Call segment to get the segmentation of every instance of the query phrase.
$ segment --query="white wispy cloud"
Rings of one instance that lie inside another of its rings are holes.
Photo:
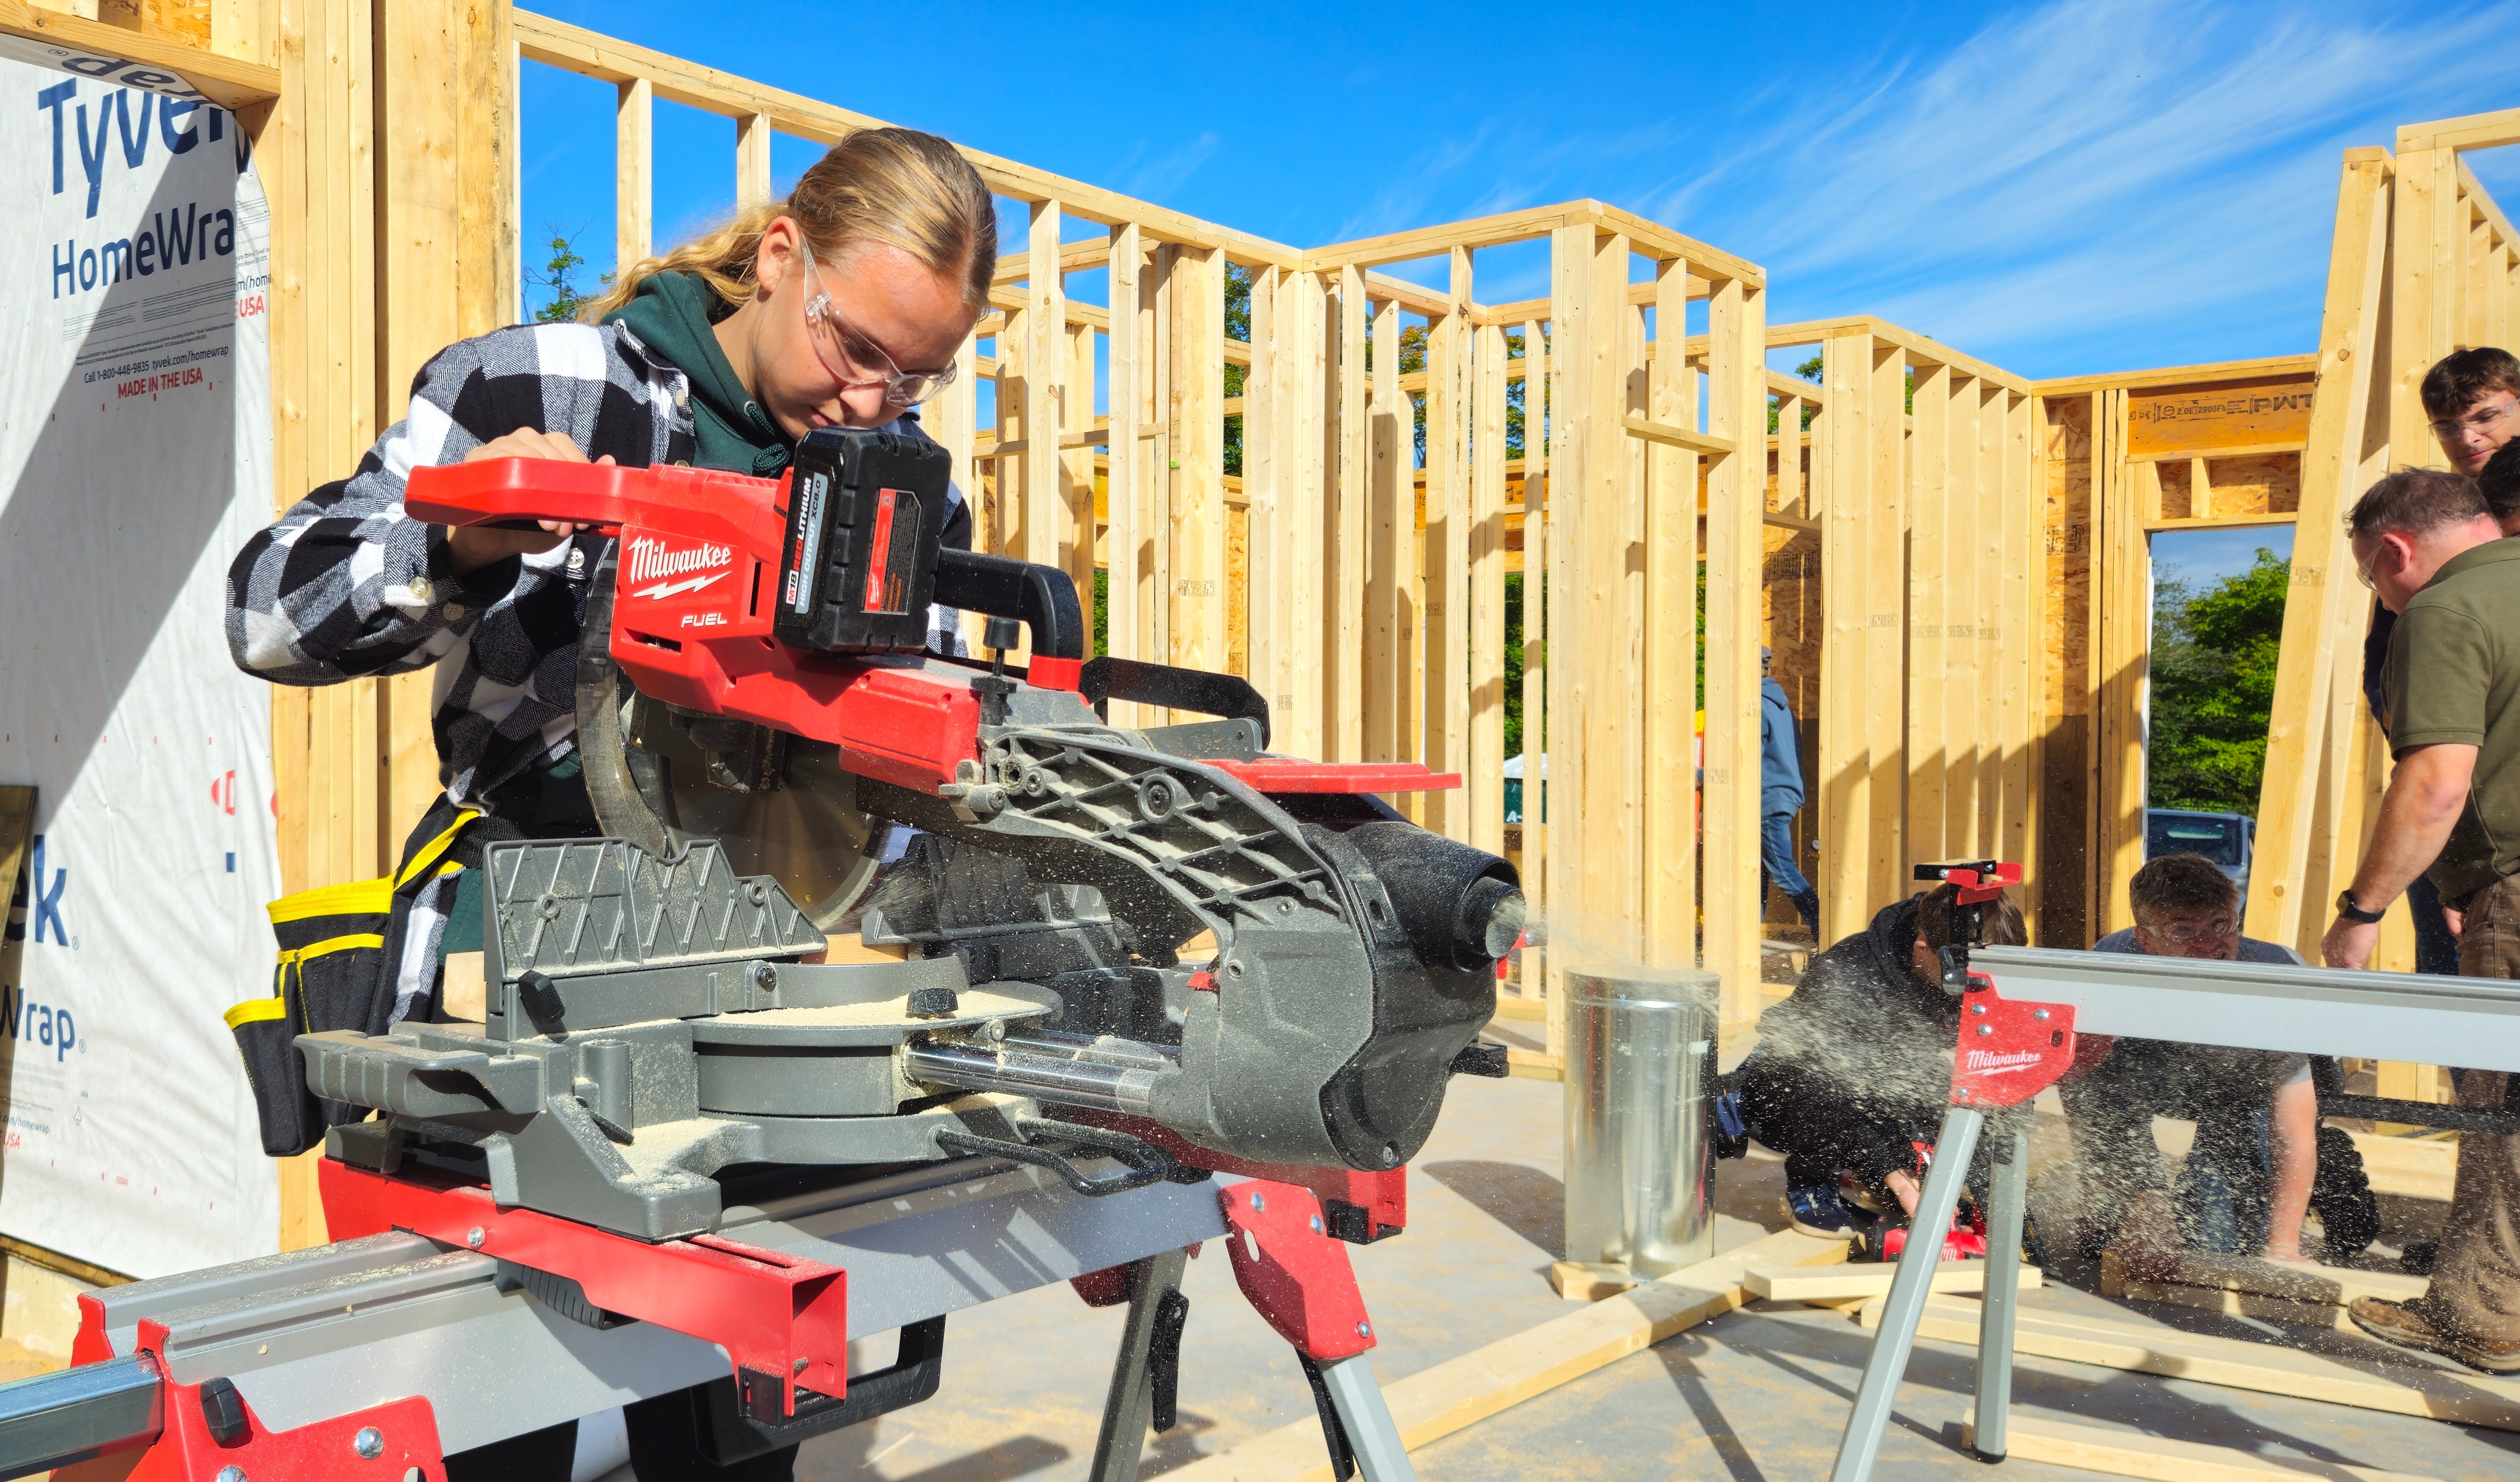
[[[2341,148],[2392,142],[2397,123],[2520,104],[2520,2],[2440,9],[2201,7],[2163,0],[2060,0],[2000,16],[1958,44],[1929,54],[1892,50],[1825,76],[1787,71],[1723,118],[1683,115],[1619,129],[1543,137],[1530,122],[1477,124],[1417,151],[1395,180],[1340,226],[1344,238],[1577,195],[1600,196],[1760,263],[1771,275],[1771,320],[1873,312],[2032,375],[2099,367],[2045,363],[2053,355],[2167,360],[2308,348],[2315,334]],[[1525,265],[1497,283],[1481,272],[1482,300],[1545,292],[1545,279]],[[2489,188],[2520,166],[2478,158]]]
[[[2520,6],[2351,18],[2331,12],[2254,14],[2140,0],[2070,0],[1997,22],[1929,66],[1893,65],[1894,80],[1829,111],[1810,92],[1779,105],[1822,122],[1781,151],[1759,151],[1677,177],[1646,207],[1660,218],[1753,256],[1769,270],[1781,318],[1871,311],[1999,360],[2083,352],[2138,361],[2217,355],[2216,335],[2256,336],[2229,355],[2309,348],[2314,337],[2341,147],[2390,141],[2395,123],[2520,102],[2511,33]]]
[[[1221,135],[1211,129],[1168,150],[1150,155],[1147,145],[1141,142],[1113,172],[1121,191],[1141,199],[1159,202],[1171,197],[1192,179],[1222,145]]]

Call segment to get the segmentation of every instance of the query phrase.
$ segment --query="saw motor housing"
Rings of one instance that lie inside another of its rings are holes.
[[[939,547],[949,461],[929,444],[888,434],[820,429],[778,482],[706,471],[504,460],[413,472],[406,508],[448,524],[562,518],[617,528],[620,551],[658,579],[600,569],[580,652],[580,743],[606,839],[502,843],[486,851],[486,1021],[301,1037],[318,1094],[382,1109],[386,1119],[335,1130],[335,1155],[381,1168],[412,1157],[490,1182],[499,1197],[655,1239],[714,1227],[726,1169],[907,1162],[983,1152],[1054,1166],[1078,1186],[1130,1187],[1168,1170],[1149,1140],[1248,1165],[1396,1170],[1426,1140],[1456,1069],[1501,1070],[1471,1045],[1493,1012],[1497,964],[1523,925],[1518,881],[1507,862],[1410,825],[1375,794],[1459,784],[1406,763],[1342,768],[1269,754],[1267,708],[1241,680],[1141,663],[1092,659],[1073,582],[1055,569]],[[868,941],[908,952],[902,962],[824,964],[822,928],[775,878],[737,873],[715,841],[673,836],[642,803],[627,738],[654,728],[649,705],[734,749],[746,728],[835,753],[858,811],[916,834],[850,907]],[[1019,673],[916,651],[932,602],[1024,621],[1030,661]],[[1095,706],[1110,698],[1215,718],[1114,727]]]

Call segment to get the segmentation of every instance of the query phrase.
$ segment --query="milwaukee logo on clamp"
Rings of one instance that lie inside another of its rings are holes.
[[[683,593],[701,590],[726,577],[735,558],[728,546],[709,544],[683,550],[669,550],[654,537],[639,536],[630,541],[624,579],[629,582],[653,581],[653,585],[634,589],[635,596],[658,600]],[[678,581],[672,578],[694,571],[714,572]]]

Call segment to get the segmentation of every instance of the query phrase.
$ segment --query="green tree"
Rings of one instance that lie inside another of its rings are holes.
[[[1248,342],[1251,335],[1251,269],[1228,263],[1226,271],[1225,335],[1230,338]],[[1239,477],[1243,471],[1243,418],[1238,414],[1225,419],[1222,456],[1224,473]],[[1223,394],[1228,399],[1244,395],[1246,368],[1230,362],[1224,366]]]
[[[1505,697],[1504,753],[1510,758],[1523,750],[1524,714],[1521,678],[1524,649],[1523,639],[1525,573],[1509,572],[1506,575],[1504,687]]]
[[[1815,354],[1793,368],[1793,374],[1807,381],[1817,383],[1821,381],[1824,362],[1821,355]],[[1816,404],[1807,400],[1803,403],[1800,415],[1800,429],[1808,431],[1817,410]],[[1778,430],[1779,404],[1772,402],[1768,409],[1768,433],[1775,436]]]
[[[1107,568],[1097,566],[1094,571],[1093,586],[1093,625],[1092,655],[1098,657],[1109,654],[1109,573]]]
[[[585,230],[582,226],[577,233],[563,233],[548,220],[543,229],[551,234],[549,246],[552,254],[541,272],[528,267],[523,274],[528,290],[539,289],[550,296],[534,313],[535,322],[550,323],[573,321],[580,316],[591,296],[600,296],[601,290],[611,286],[615,276],[608,272],[598,276],[598,292],[595,295],[582,294],[575,284],[575,273],[588,262],[574,247],[575,238]]]
[[[2289,562],[2261,547],[2251,567],[2199,592],[2178,578],[2156,584],[2150,676],[2147,800],[2150,806],[2256,814],[2276,671]]]

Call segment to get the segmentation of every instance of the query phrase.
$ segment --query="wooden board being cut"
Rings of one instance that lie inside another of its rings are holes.
[[[1637,1279],[1626,1267],[1613,1264],[1557,1261],[1552,1264],[1550,1275],[1551,1283],[1560,1296],[1571,1301],[1595,1302],[1631,1289],[1638,1284]]]
[[[2172,1285],[2264,1295],[2341,1308],[2357,1298],[2368,1296],[2403,1302],[2423,1294],[2428,1279],[2395,1272],[2379,1272],[2324,1266],[2303,1267],[2246,1257],[2182,1251],[2170,1269],[2146,1274],[2155,1285]],[[2103,1257],[2100,1288],[2102,1296],[2139,1295],[2115,1251]]]
[[[2118,1294],[2133,1300],[2180,1306],[2228,1316],[2345,1331],[2358,1331],[2344,1306],[2212,1287],[2126,1280]]]
[[[2348,1464],[2206,1445],[2168,1438],[2013,1415],[2006,1422],[2006,1457],[2159,1482],[2297,1482],[2308,1477],[2331,1482],[2433,1482],[2425,1477]],[[1963,1445],[1975,1446],[1974,1423],[1963,1422]]]
[[[2282,1346],[2176,1331],[2167,1327],[2024,1310],[2017,1315],[2015,1352],[2269,1393],[2509,1431],[2520,1431],[2520,1381],[2433,1367],[2423,1360],[2369,1342],[2349,1358],[2310,1353]],[[1975,1347],[1982,1309],[1976,1301],[1930,1297],[1917,1335]]]
[[[1750,1266],[1830,1265],[1845,1261],[1846,1244],[1786,1231],[1775,1234],[1384,1386],[1384,1398],[1406,1447],[1416,1450],[1750,1301],[1740,1282]],[[1307,1417],[1168,1473],[1173,1482],[1326,1482],[1329,1475],[1318,1420]]]
[[[1826,1269],[1755,1267],[1745,1271],[1743,1284],[1749,1294],[1762,1299],[1820,1303],[1886,1296],[1898,1268],[1895,1264],[1850,1264]],[[1943,1293],[1976,1293],[1984,1291],[1986,1262],[1974,1260],[1939,1262],[1930,1289]],[[2040,1269],[2025,1264],[2017,1268],[2019,1289],[2037,1289],[2043,1282]]]

